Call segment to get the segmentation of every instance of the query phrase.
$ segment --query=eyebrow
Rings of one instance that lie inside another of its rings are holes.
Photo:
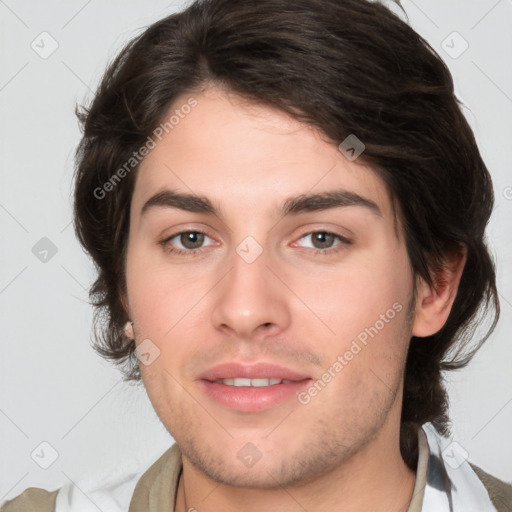
[[[284,201],[281,207],[281,215],[295,215],[306,212],[327,210],[334,208],[354,206],[364,207],[382,218],[382,213],[379,207],[374,201],[347,190],[334,190],[320,193],[309,193],[290,198]],[[195,213],[203,213],[217,216],[222,219],[220,210],[206,197],[193,194],[179,193],[172,190],[165,189],[151,196],[144,204],[141,210],[141,216],[155,208],[175,208]]]

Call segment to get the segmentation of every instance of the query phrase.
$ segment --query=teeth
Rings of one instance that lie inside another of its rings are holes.
[[[233,378],[231,379],[220,379],[215,381],[215,382],[230,386],[241,387],[263,387],[275,385],[283,383],[288,383],[292,381],[281,379],[277,379],[257,378],[253,379],[245,378]]]

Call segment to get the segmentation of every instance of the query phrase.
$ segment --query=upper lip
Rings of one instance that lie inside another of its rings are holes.
[[[216,380],[238,378],[236,377],[253,379],[260,378],[289,380],[292,381],[299,381],[310,378],[308,375],[274,364],[261,362],[254,364],[246,364],[234,362],[227,362],[210,368],[200,375],[199,379],[211,381],[212,382]]]

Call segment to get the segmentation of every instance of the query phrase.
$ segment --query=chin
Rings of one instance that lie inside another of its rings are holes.
[[[241,449],[237,449],[233,457],[227,457],[231,449],[211,451],[211,449],[200,452],[190,445],[181,447],[182,452],[196,468],[208,477],[218,483],[238,488],[255,489],[280,489],[284,487],[302,486],[323,476],[343,462],[344,457],[343,453],[330,451],[322,453],[317,446],[298,448],[292,451],[290,446],[283,445],[282,454],[275,448],[266,449],[264,453],[257,453],[256,448],[249,443]]]

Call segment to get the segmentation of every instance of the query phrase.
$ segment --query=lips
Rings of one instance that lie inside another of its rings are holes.
[[[224,379],[234,379],[238,378],[253,379],[277,379],[291,381],[299,381],[310,378],[310,376],[275,364],[261,362],[256,364],[226,363],[214,366],[199,376],[200,379],[212,382]]]
[[[306,374],[274,364],[260,363],[250,365],[238,363],[225,363],[214,367],[204,372],[198,379],[200,389],[207,397],[223,407],[232,410],[247,412],[258,412],[274,408],[285,402],[296,399],[297,394],[308,385],[312,379]]]

